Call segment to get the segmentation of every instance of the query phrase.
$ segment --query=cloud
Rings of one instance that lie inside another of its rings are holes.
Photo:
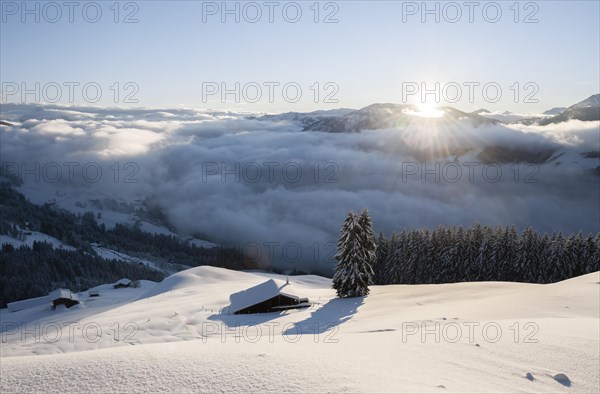
[[[63,120],[51,120],[46,122],[37,124],[30,129],[36,133],[45,134],[50,134],[66,136],[73,135],[85,135],[85,132],[80,128],[71,126],[67,121]]]
[[[95,161],[108,169],[112,163],[135,162],[139,170],[135,175],[138,183],[113,182],[111,171],[98,184],[58,184],[62,191],[77,187],[130,199],[150,197],[164,209],[172,223],[184,234],[201,233],[216,242],[260,246],[262,261],[285,267],[332,269],[323,261],[331,260],[340,225],[348,210],[370,209],[376,231],[390,232],[411,228],[474,224],[532,226],[540,231],[595,232],[600,231],[600,179],[592,170],[600,164],[597,159],[581,157],[581,152],[600,151],[599,123],[574,121],[551,126],[491,126],[475,128],[460,126],[434,130],[425,128],[377,130],[351,134],[304,132],[293,123],[260,121],[247,115],[227,112],[204,112],[191,109],[114,109],[43,107],[13,105],[3,109],[3,115],[19,124],[2,128],[2,161]],[[554,157],[551,162],[540,165],[517,164],[485,165],[477,158],[482,149],[491,145],[534,152],[551,148]],[[294,258],[298,244],[302,254],[299,259]]]

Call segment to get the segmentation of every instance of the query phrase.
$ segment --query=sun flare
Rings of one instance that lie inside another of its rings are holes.
[[[442,110],[434,104],[428,103],[421,103],[416,106],[416,111],[411,114],[422,117],[427,118],[438,118],[444,116],[444,111]]]

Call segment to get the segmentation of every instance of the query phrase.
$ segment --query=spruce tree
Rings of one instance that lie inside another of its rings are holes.
[[[540,245],[539,236],[535,233],[531,227],[527,227],[522,234],[521,246],[519,250],[518,267],[522,282],[527,282],[534,283],[538,282],[541,268]]]
[[[401,247],[402,249],[400,238],[404,235],[404,231],[400,236],[394,233],[392,234],[391,239],[389,245],[388,257],[385,263],[385,284],[397,284],[401,283],[402,279],[402,268],[401,255]]]
[[[568,278],[567,268],[565,264],[566,255],[565,250],[565,241],[562,233],[558,232],[559,233],[554,232],[550,241],[549,255],[547,261],[551,276],[549,282],[558,282]]]
[[[389,251],[389,241],[384,237],[383,233],[380,232],[379,236],[376,243],[376,248],[375,259],[373,267],[374,276],[373,277],[373,284],[380,285],[385,284],[386,267]]]
[[[336,289],[338,297],[355,297],[369,295],[368,285],[372,282],[373,272],[372,265],[374,261],[376,244],[374,239],[371,220],[367,210],[365,208],[359,217],[352,210],[348,214],[342,226],[337,246],[338,250],[335,257],[338,262],[336,266],[335,273],[333,279],[333,288]]]

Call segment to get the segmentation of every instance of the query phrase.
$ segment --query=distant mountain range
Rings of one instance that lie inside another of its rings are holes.
[[[512,113],[508,111],[495,113],[483,108],[470,113],[464,112],[449,106],[438,107],[439,116],[425,116],[420,113],[418,106],[389,103],[381,103],[373,104],[358,110],[347,109],[323,110],[306,113],[294,112],[256,117],[250,117],[263,121],[287,121],[302,127],[304,131],[316,131],[334,133],[347,133],[390,128],[405,128],[410,126],[427,125],[447,126],[452,125],[470,125],[476,127],[501,123],[506,124],[516,123],[529,125],[534,124],[546,125],[570,120],[593,121],[600,120],[600,94],[597,94],[569,107],[557,107],[550,109],[539,115],[525,115]]]
[[[488,133],[474,132],[475,128],[492,125],[502,126],[506,124],[545,124],[558,123],[574,119],[585,121],[600,120],[600,95],[595,95],[567,108],[553,108],[537,116],[515,114],[507,111],[494,113],[482,108],[471,113],[467,113],[448,106],[424,113],[419,112],[419,106],[385,103],[373,104],[358,110],[344,109],[306,113],[293,112],[276,115],[266,115],[256,119],[268,121],[286,121],[301,127],[303,132],[352,133],[358,133],[364,130],[400,129],[405,131],[394,149],[422,161],[443,158],[460,158],[467,154],[475,160],[484,163],[529,163],[542,164],[552,162],[559,166],[566,156],[558,160],[566,152],[560,145],[538,136],[538,142],[533,142],[532,137],[510,128],[499,134],[492,131]],[[412,131],[428,129],[435,130],[463,130],[459,133],[442,133],[434,134],[434,138],[438,141],[439,148],[426,148],[406,145],[403,141],[417,138]],[[567,158],[574,163],[583,159],[598,159],[582,152],[571,152]],[[600,174],[600,166],[595,171]]]
[[[538,124],[543,125],[553,124],[564,122],[569,120],[592,121],[596,121],[600,120],[600,94],[596,94],[570,107],[556,115],[550,118],[540,120]]]
[[[371,130],[400,127],[422,124],[432,125],[433,124],[444,125],[460,123],[467,123],[473,126],[490,125],[497,122],[476,114],[463,112],[451,107],[439,107],[439,117],[427,117],[420,113],[418,107],[410,105],[387,104],[373,104],[359,110],[350,112],[344,115],[325,117],[305,127],[302,131],[317,131],[337,133],[359,132],[363,130]]]
[[[271,114],[258,117],[254,116],[248,117],[250,119],[257,119],[263,121],[275,121],[273,122],[285,121],[304,126],[308,126],[324,118],[339,116],[343,116],[354,111],[353,109],[341,108],[340,109],[328,110],[320,110],[307,113],[295,112],[289,112],[281,114]]]
[[[571,120],[590,121],[596,121],[600,120],[600,94],[596,94],[591,96],[584,100],[567,108],[565,107],[556,107],[546,111],[539,115],[525,115],[512,113],[508,111],[501,113],[494,113],[484,110],[480,110],[473,112],[505,124],[510,124],[514,123],[518,124],[531,125],[535,124],[544,125],[554,124],[564,122]]]
[[[568,108],[564,107],[556,107],[554,108],[553,108],[544,112],[543,114],[546,115],[550,115],[552,116],[557,115],[561,113]]]

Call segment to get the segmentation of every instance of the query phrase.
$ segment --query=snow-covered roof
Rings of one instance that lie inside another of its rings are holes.
[[[50,299],[55,300],[61,298],[71,299],[74,300],[78,300],[78,296],[70,290],[68,289],[58,289],[49,293]]]
[[[123,278],[119,280],[113,285],[125,285],[125,286],[129,285],[132,281],[130,279],[126,278]]]
[[[41,297],[33,298],[12,302],[7,304],[7,308],[12,312],[14,312],[25,309],[35,307],[41,305],[48,304],[53,300],[48,296],[43,296]]]
[[[70,290],[68,289],[58,289],[51,292],[46,296],[39,297],[17,301],[7,304],[8,309],[13,312],[34,307],[45,304],[50,303],[54,300],[61,298],[76,300],[78,301],[78,295]]]
[[[233,313],[274,297],[280,294],[295,298],[300,298],[292,293],[294,292],[292,285],[282,281],[273,279],[269,279],[269,280],[253,287],[247,289],[230,295],[230,312]]]

